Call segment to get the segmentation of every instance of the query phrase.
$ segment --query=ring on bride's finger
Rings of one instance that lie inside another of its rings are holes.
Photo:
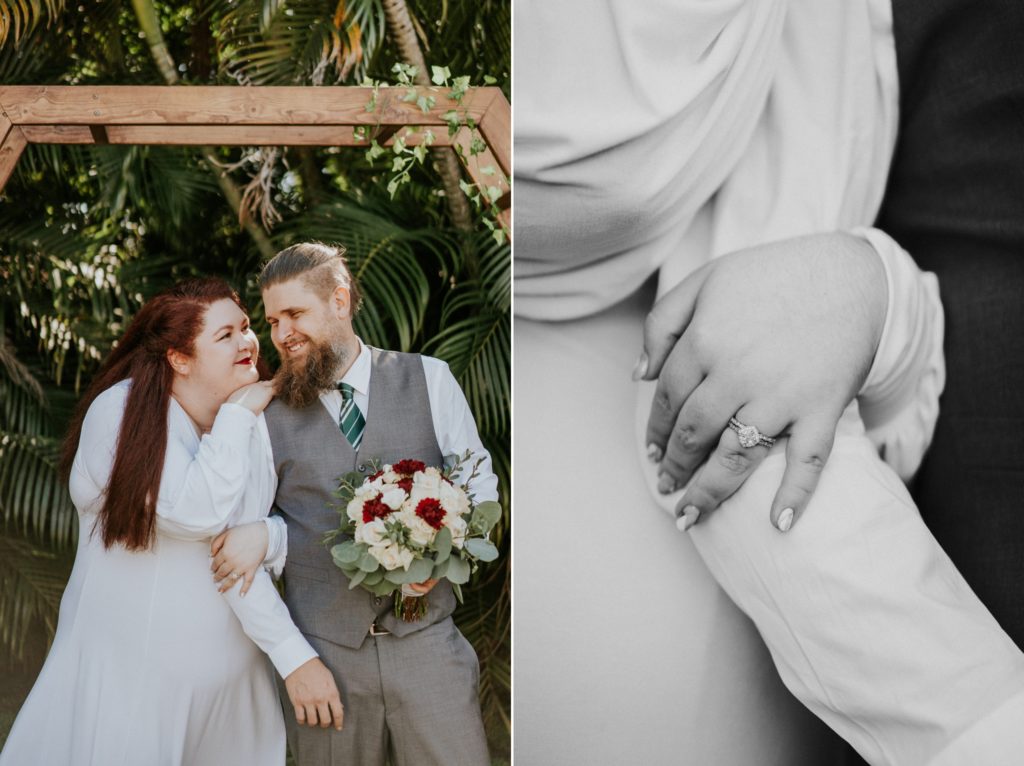
[[[728,423],[728,427],[737,433],[741,447],[746,448],[752,448],[758,446],[764,446],[770,448],[775,444],[776,439],[762,434],[755,426],[743,424],[733,416]]]
[[[240,578],[241,576],[240,574],[233,572],[232,572],[230,576],[232,579],[236,580]]]

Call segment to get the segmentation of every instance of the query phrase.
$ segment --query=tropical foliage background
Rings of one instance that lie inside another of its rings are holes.
[[[263,147],[243,149],[182,147],[32,146],[27,149],[0,199],[0,678],[0,742],[44,657],[77,540],[77,518],[55,470],[56,450],[79,394],[132,315],[146,298],[185,275],[218,275],[227,278],[246,298],[257,328],[265,328],[254,277],[264,259],[296,240],[314,239],[345,244],[367,300],[356,324],[363,339],[378,346],[429,353],[446,360],[464,387],[500,476],[506,513],[497,533],[504,556],[478,577],[456,619],[482,658],[481,698],[496,760],[509,753],[510,633],[508,531],[510,460],[510,252],[459,190],[457,161],[436,151],[391,198],[386,189],[391,168],[388,156],[371,162],[363,149]],[[0,84],[92,84],[349,85],[394,79],[396,62],[417,65],[416,79],[425,83],[431,66],[442,66],[478,85],[493,80],[510,94],[510,0],[195,0],[167,3],[150,0],[0,0]],[[261,345],[273,363],[273,348],[264,332]]]

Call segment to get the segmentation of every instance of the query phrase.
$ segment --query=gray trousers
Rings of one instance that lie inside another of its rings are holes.
[[[490,762],[478,699],[479,667],[475,651],[449,618],[404,637],[368,635],[359,649],[349,649],[311,635],[306,637],[336,678],[345,712],[343,731],[298,725],[286,692],[282,692],[289,747],[298,766],[383,766],[388,760],[392,766],[487,766]]]

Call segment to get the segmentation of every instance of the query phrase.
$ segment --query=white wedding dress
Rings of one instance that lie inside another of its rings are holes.
[[[2,766],[280,766],[286,760],[284,723],[270,659],[283,676],[316,655],[294,625],[268,574],[262,568],[246,597],[238,597],[238,586],[221,596],[210,572],[210,538],[226,527],[266,517],[277,485],[264,420],[239,405],[223,404],[210,433],[200,438],[188,416],[172,397],[168,417],[168,444],[158,503],[157,536],[151,551],[132,553],[120,547],[105,548],[96,525],[130,383],[125,380],[102,393],[88,410],[70,480],[71,495],[79,514],[81,529],[75,564],[61,603],[57,633],[41,674],[16,719],[0,758]]]
[[[838,762],[823,729],[783,686],[874,764],[1004,764],[1018,761],[1024,745],[1024,658],[970,590],[925,527],[896,473],[911,475],[931,439],[943,380],[942,317],[934,277],[922,275],[895,242],[870,226],[881,200],[896,129],[897,82],[888,0],[650,0],[521,0],[516,9],[515,522],[515,762],[594,765],[628,763],[809,766]],[[639,289],[656,274],[661,294],[715,255],[788,237],[847,230],[873,244],[887,271],[890,301],[882,342],[861,398],[845,412],[815,499],[788,534],[769,525],[769,508],[785,462],[783,439],[739,492],[685,535],[677,532],[670,513],[680,495],[658,498],[642,441],[652,390],[629,381],[655,291]]]

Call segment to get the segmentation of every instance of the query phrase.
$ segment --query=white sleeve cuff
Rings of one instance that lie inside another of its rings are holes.
[[[917,470],[931,441],[938,415],[939,399],[945,380],[943,349],[944,318],[936,276],[920,270],[909,254],[887,235],[875,228],[859,228],[850,232],[862,237],[872,245],[882,261],[888,284],[888,306],[882,334],[872,367],[858,396],[861,412],[868,436],[879,450],[882,457],[904,481],[909,481]]]
[[[274,666],[282,678],[285,678],[308,661],[319,656],[302,634],[296,631],[294,635],[284,641],[269,652],[269,656]]]
[[[279,578],[286,562],[287,554],[287,525],[281,516],[271,515],[263,519],[268,531],[268,546],[263,565],[275,579]]]

